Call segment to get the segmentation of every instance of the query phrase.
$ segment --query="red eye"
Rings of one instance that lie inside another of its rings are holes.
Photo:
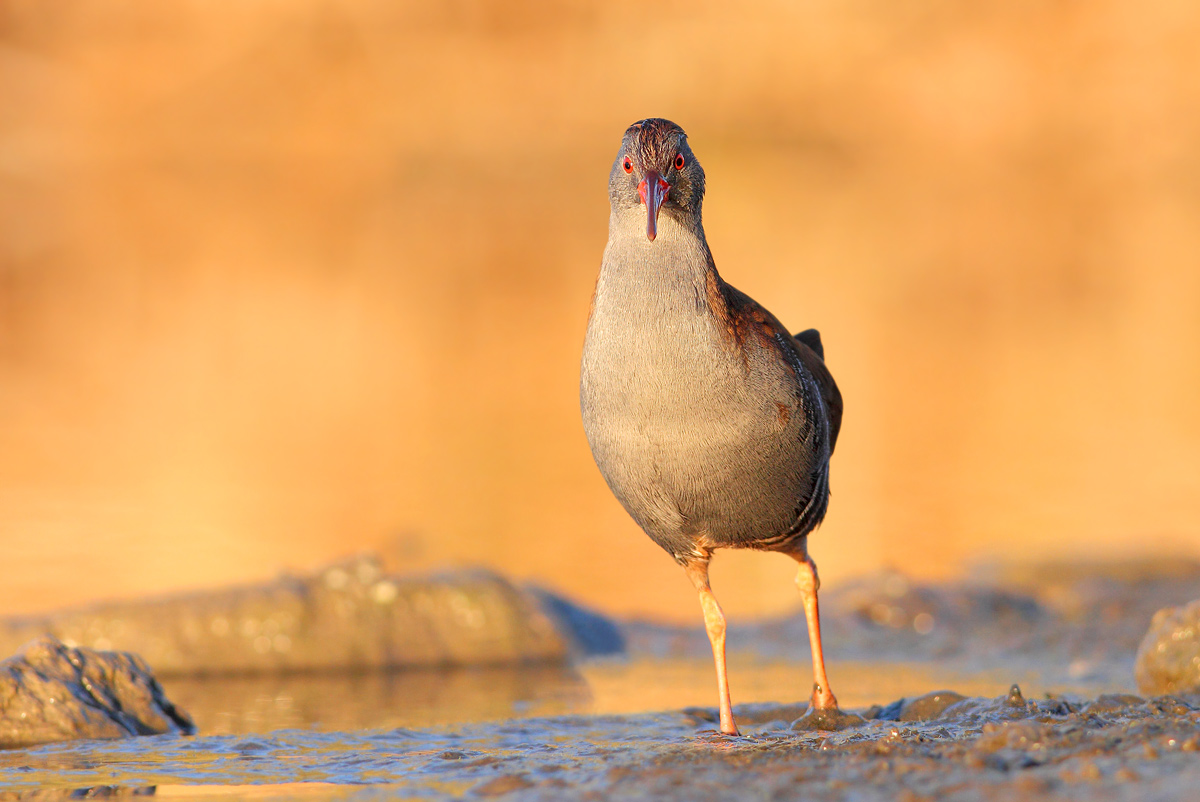
[[[682,170],[684,167],[686,162],[684,156],[680,153],[675,156],[674,163],[674,168],[677,170]]]
[[[632,162],[630,158],[626,156],[623,161],[623,168],[626,173],[631,173],[633,168]]]

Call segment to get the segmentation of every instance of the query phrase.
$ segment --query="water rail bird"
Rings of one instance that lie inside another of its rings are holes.
[[[807,537],[825,517],[829,496],[829,465],[840,427],[843,400],[825,363],[821,338],[814,328],[792,335],[765,307],[725,282],[717,271],[701,222],[706,176],[681,127],[654,117],[628,127],[609,177],[609,233],[588,322],[582,360],[580,396],[584,429],[595,460],[611,491],[641,528],[682,566],[698,592],[717,672],[721,732],[736,735],[725,664],[725,618],[709,584],[708,569],[714,549],[743,548],[783,552],[799,562],[798,583],[807,622],[815,672],[810,712],[838,710],[825,671],[819,626],[817,569],[807,550]]]

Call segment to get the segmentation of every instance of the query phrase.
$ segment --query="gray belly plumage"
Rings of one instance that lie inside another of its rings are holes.
[[[614,337],[611,321],[601,338],[589,331],[580,383],[585,431],[598,467],[619,501],[649,536],[678,558],[716,547],[770,547],[787,538],[816,490],[813,469],[804,455],[818,452],[810,439],[819,435],[786,367],[752,355],[747,360],[728,351],[707,322],[699,319],[689,337],[654,338],[639,332]]]

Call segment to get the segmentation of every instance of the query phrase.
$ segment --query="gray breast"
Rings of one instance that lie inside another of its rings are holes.
[[[580,394],[585,430],[597,464],[614,494],[649,536],[677,557],[695,553],[698,548],[749,546],[779,538],[792,529],[811,495],[814,428],[808,419],[793,369],[751,342],[744,353],[731,347],[728,336],[689,286],[660,291],[650,298],[632,299],[624,293],[598,291],[584,349]]]

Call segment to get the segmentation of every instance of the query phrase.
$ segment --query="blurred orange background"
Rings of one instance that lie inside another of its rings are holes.
[[[698,621],[697,602],[683,573],[627,519],[592,463],[578,418],[577,369],[589,299],[607,234],[607,172],[627,124],[662,115],[683,124],[710,178],[705,224],[721,273],[795,329],[818,326],[847,405],[828,520],[809,543],[826,583],[888,566],[926,577],[953,576],[975,561],[1200,553],[1200,5],[1191,2],[981,3],[851,1],[721,3],[349,1],[157,2],[5,0],[0,18],[0,614],[268,577],[372,549],[402,572],[477,563],[549,585],[611,612]],[[794,609],[793,562],[773,554],[722,553],[713,564],[714,588],[734,617]]]

